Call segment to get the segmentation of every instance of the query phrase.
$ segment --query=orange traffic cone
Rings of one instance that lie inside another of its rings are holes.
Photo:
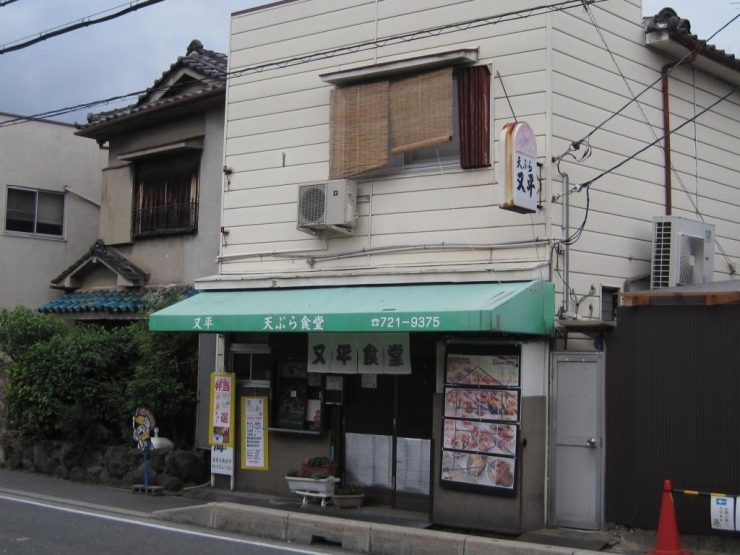
[[[655,548],[647,553],[650,555],[692,555],[690,551],[682,550],[680,546],[680,540],[678,532],[672,495],[671,496],[672,486],[670,480],[665,480],[663,490]]]

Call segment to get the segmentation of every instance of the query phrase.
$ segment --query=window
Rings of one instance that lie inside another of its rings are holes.
[[[231,371],[236,374],[238,386],[245,387],[264,388],[269,389],[271,382],[271,368],[272,364],[271,351],[269,347],[261,345],[247,344],[232,344],[230,348],[231,354]]]
[[[602,286],[601,291],[601,319],[605,321],[616,321],[616,314],[619,302],[619,295],[620,289],[612,287]]]
[[[7,202],[5,231],[60,237],[64,237],[65,194],[12,187],[8,187],[7,194]]]
[[[138,237],[191,233],[197,232],[198,214],[198,192],[200,152],[190,152],[185,153],[154,157],[136,163],[136,173],[133,224],[133,236]]]
[[[335,88],[331,94],[330,139],[330,179],[340,179],[382,169],[389,171],[454,163],[464,168],[490,167],[490,73],[487,66],[455,68],[450,67],[393,80],[386,80]]]

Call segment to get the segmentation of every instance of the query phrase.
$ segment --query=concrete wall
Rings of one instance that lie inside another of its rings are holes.
[[[0,136],[0,213],[2,234],[0,238],[0,307],[7,308],[23,305],[34,309],[58,296],[60,292],[50,288],[50,282],[86,252],[98,237],[99,207],[71,193],[66,193],[65,236],[59,240],[5,232],[5,220],[8,184],[46,191],[63,192],[65,186],[95,202],[100,203],[100,172],[105,165],[106,153],[100,150],[95,142],[76,137],[74,126],[48,121],[33,121],[4,127]],[[14,119],[9,115],[0,113],[0,122]]]
[[[222,186],[223,142],[223,107],[213,107],[208,111],[116,137],[110,140],[109,167],[104,173],[103,212],[112,215],[101,220],[101,236],[108,239],[107,244],[113,244],[124,256],[152,275],[147,285],[192,284],[194,279],[215,274],[217,270],[216,260],[220,238],[219,216]],[[200,172],[198,233],[191,235],[176,235],[132,240],[131,233],[132,190],[134,177],[133,166],[118,158],[123,154],[158,147],[193,138],[203,138]]]

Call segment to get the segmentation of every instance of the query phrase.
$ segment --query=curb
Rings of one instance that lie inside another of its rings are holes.
[[[192,525],[233,533],[266,539],[310,545],[318,542],[333,543],[349,551],[379,555],[438,555],[442,553],[460,555],[487,555],[493,553],[500,555],[586,555],[598,552],[459,534],[337,518],[298,513],[226,502],[213,502],[202,506],[163,510],[152,513],[153,518],[166,521]]]

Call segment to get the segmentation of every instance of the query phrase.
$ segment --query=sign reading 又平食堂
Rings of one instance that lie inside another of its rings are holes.
[[[537,152],[536,138],[532,129],[526,122],[505,124],[500,136],[499,149],[499,182],[501,189],[499,208],[524,213],[536,212],[538,208],[540,188],[538,179]]]
[[[234,373],[211,373],[210,395],[209,431],[210,435],[209,442],[211,446],[218,446],[233,447],[233,412],[235,377]]]
[[[247,470],[268,470],[268,446],[267,423],[267,397],[241,397],[242,419],[241,417],[243,431],[242,438],[241,461],[241,468]]]
[[[308,372],[344,374],[411,374],[409,339],[409,333],[310,333],[308,349]]]

